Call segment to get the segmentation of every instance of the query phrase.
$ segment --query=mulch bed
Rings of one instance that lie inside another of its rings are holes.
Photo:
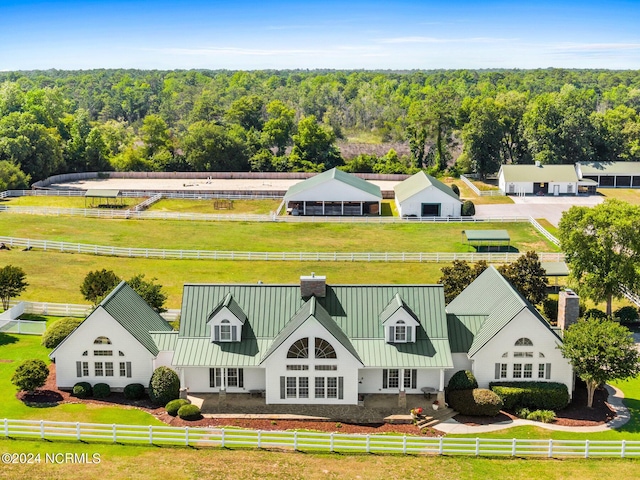
[[[597,389],[594,396],[592,409],[587,407],[587,395],[586,386],[581,382],[577,382],[572,401],[565,409],[556,412],[556,416],[555,425],[570,426],[594,426],[603,424],[615,418],[616,414],[607,402],[608,392],[603,388]],[[497,417],[479,417],[460,415],[454,417],[456,421],[472,426],[479,425],[487,425],[512,420],[518,418],[511,412],[502,411]]]
[[[417,427],[411,424],[351,424],[342,422],[290,420],[230,419],[215,419],[203,418],[199,420],[189,421],[168,415],[163,407],[154,407],[148,399],[133,401],[125,398],[122,393],[114,392],[105,399],[82,399],[72,396],[70,392],[56,389],[55,364],[49,364],[50,374],[44,387],[33,394],[22,392],[16,394],[18,399],[33,407],[49,407],[66,403],[78,403],[104,405],[117,405],[127,408],[137,408],[153,415],[161,421],[172,426],[209,427],[220,427],[229,426],[252,429],[267,430],[305,430],[357,434],[393,433],[420,434],[431,437],[443,436],[442,432],[429,428],[419,431]],[[604,388],[596,390],[592,409],[586,408],[586,386],[577,384],[572,403],[566,408],[558,412],[555,424],[571,426],[591,426],[605,423],[614,418],[615,414],[606,402],[607,393]],[[508,412],[501,412],[497,417],[478,417],[458,415],[454,417],[458,422],[470,425],[484,425],[507,421],[518,418]]]

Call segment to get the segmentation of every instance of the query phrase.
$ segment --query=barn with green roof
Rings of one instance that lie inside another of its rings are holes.
[[[396,207],[401,217],[460,217],[462,202],[452,189],[437,179],[421,171],[406,179],[394,187]]]

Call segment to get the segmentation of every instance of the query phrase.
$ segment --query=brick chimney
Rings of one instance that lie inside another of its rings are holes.
[[[579,317],[579,296],[571,290],[564,290],[559,293],[557,326],[563,330],[565,330],[574,323],[576,323]]]
[[[301,295],[303,298],[307,298],[313,296],[320,298],[324,298],[326,295],[326,276],[316,276],[313,271],[310,276],[300,276],[300,285]]]

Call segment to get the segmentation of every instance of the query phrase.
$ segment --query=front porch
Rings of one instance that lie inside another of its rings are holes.
[[[406,394],[406,406],[400,406],[403,402],[398,394],[365,394],[361,396],[362,400],[361,405],[311,404],[266,404],[264,398],[248,393],[228,393],[221,395],[217,393],[192,393],[190,397],[203,401],[201,410],[204,415],[260,415],[264,418],[272,414],[274,419],[287,415],[332,421],[339,421],[351,423],[383,423],[388,416],[400,423],[401,417],[406,421],[410,421],[410,410],[421,406],[427,414],[433,411],[432,405],[435,397],[428,398],[424,395],[412,394]]]

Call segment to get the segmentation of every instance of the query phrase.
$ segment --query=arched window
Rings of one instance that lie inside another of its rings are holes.
[[[515,346],[533,346],[533,344],[531,340],[529,338],[523,337],[524,338],[520,338],[515,342]]]
[[[84,351],[82,354],[82,356],[88,356],[88,351]]]
[[[508,352],[504,352],[506,353],[503,353],[502,358],[508,358]]]
[[[404,321],[399,319],[396,323],[395,328],[395,342],[406,342],[407,340],[407,328]]]
[[[304,359],[309,358],[309,340],[307,337],[300,339],[293,343],[289,349],[287,354],[287,358],[291,358]]]
[[[121,351],[119,351],[119,356],[123,357],[126,355]]]
[[[325,340],[321,338],[315,337],[315,358],[320,359],[336,359],[337,357],[336,353],[334,349],[330,343]]]
[[[107,337],[103,336],[99,336],[94,340],[94,344],[103,345],[112,344],[111,340]]]
[[[225,319],[220,322],[220,341],[231,341],[232,339],[231,330],[231,326],[230,321]]]

